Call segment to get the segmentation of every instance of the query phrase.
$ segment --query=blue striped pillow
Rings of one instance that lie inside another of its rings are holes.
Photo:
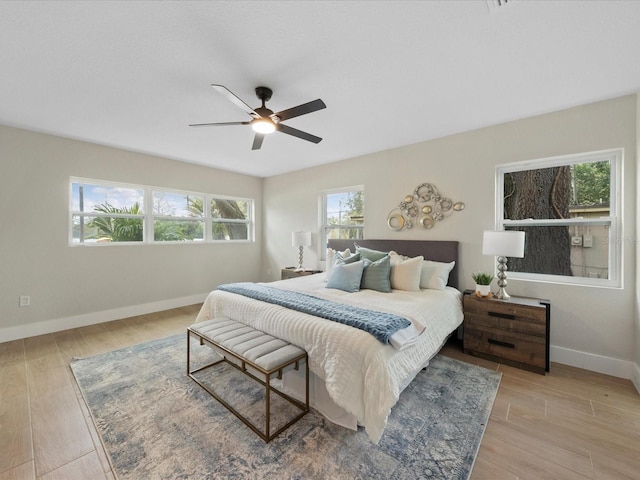
[[[383,258],[389,254],[389,252],[375,250],[363,247],[355,243],[356,254],[360,254],[361,258],[366,258],[373,262],[377,261]]]
[[[385,255],[384,257],[376,261],[372,261],[366,258],[364,259],[365,265],[362,277],[362,281],[360,287],[362,289],[371,289],[386,293],[391,292],[390,275],[391,265],[389,255]]]

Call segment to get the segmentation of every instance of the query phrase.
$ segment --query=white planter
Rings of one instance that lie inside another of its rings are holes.
[[[476,294],[483,297],[489,296],[491,291],[491,286],[489,285],[482,285],[476,284]]]

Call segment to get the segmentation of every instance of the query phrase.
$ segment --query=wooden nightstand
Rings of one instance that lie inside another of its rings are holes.
[[[542,299],[512,296],[509,300],[477,297],[473,291],[466,291],[463,298],[464,316],[464,333],[463,338],[464,352],[484,358],[542,374],[549,371],[550,301]]]
[[[308,270],[296,271],[295,267],[286,267],[281,270],[281,278],[282,280],[294,278],[301,276],[316,274],[322,272],[322,270]]]

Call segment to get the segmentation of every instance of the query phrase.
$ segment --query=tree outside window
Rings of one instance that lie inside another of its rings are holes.
[[[250,225],[248,221],[250,214],[250,206],[249,202],[222,198],[215,198],[211,200],[212,235],[214,240],[221,240],[238,239],[245,240],[249,239],[250,233]]]
[[[364,226],[364,192],[360,190],[326,194],[325,201],[326,208],[325,215],[325,230],[327,239],[362,239]]]
[[[564,277],[569,277],[573,283],[618,285],[619,279],[619,235],[620,223],[617,218],[620,199],[620,172],[622,150],[613,150],[507,165],[498,167],[499,201],[500,219],[498,229],[525,231],[526,235],[525,258],[509,258],[509,270],[516,273],[510,278],[535,278],[540,275],[559,281]]]

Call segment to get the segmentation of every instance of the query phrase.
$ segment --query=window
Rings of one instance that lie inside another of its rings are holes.
[[[621,201],[622,149],[550,158],[498,166],[497,205],[497,230],[520,230],[526,233],[524,258],[509,258],[509,278],[516,278],[576,284],[621,287],[621,222],[619,216]]]
[[[145,186],[122,185],[107,182],[71,178],[71,245],[85,244],[201,242],[244,240],[253,240],[253,200],[200,193],[166,190]]]
[[[177,193],[171,193],[163,191],[152,191],[154,241],[204,241],[204,230],[205,218],[203,210],[204,200],[204,195]]]
[[[322,193],[322,219],[323,245],[326,245],[328,239],[362,239],[364,231],[364,188],[361,186],[344,189],[331,191]]]
[[[142,242],[144,237],[144,189],[137,187],[72,182],[72,217],[71,226],[72,243],[91,242],[95,243],[114,242]]]
[[[217,197],[210,200],[211,231],[213,240],[225,240],[236,239],[249,240],[252,236],[251,228],[252,224],[250,220],[252,216],[251,208],[252,202],[247,200]]]

